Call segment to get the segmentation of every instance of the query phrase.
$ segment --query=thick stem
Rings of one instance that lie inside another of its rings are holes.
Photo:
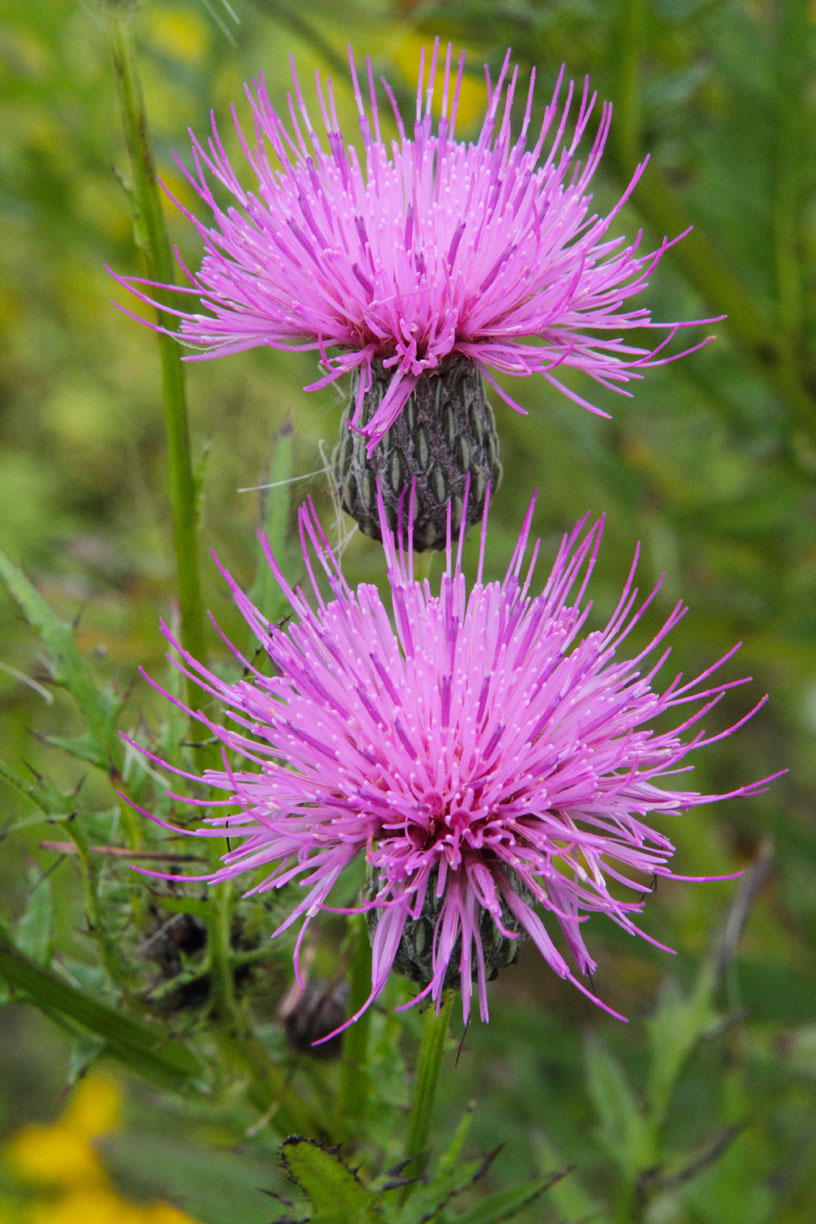
[[[430,550],[420,553],[414,554],[414,577],[417,582],[422,582],[426,579],[430,580],[434,566],[434,562],[438,554]]]
[[[121,115],[131,166],[132,186],[130,194],[137,245],[141,248],[149,278],[163,285],[173,284],[173,263],[163,217],[136,54],[133,0],[103,0],[102,11],[106,24]],[[205,658],[205,635],[200,590],[197,531],[197,500],[192,465],[183,368],[178,344],[173,337],[157,331],[160,356],[174,544],[182,641],[196,658]],[[161,328],[173,328],[173,317],[159,308],[156,321]],[[159,288],[156,292],[158,301],[166,301],[167,293]]]
[[[806,112],[802,95],[808,85],[809,7],[805,0],[787,0],[777,6],[775,62],[777,109],[775,124],[776,162],[774,180],[773,241],[780,334],[788,339],[794,352],[802,334],[805,298],[803,275],[806,264],[801,233],[803,185],[804,179],[802,149],[805,145],[803,118]]]
[[[646,21],[648,14],[648,7],[644,0],[623,0],[618,28],[617,51],[617,84],[613,130],[623,163],[631,163],[632,167],[640,159],[642,142],[642,108],[641,104],[642,60],[646,38]]]
[[[431,1127],[434,1106],[445,1041],[447,1036],[454,993],[449,991],[443,1001],[438,1014],[433,1006],[429,1006],[425,1013],[407,1134],[404,1156],[409,1163],[405,1166],[404,1176],[420,1173],[425,1163],[424,1159]],[[409,1183],[403,1190],[404,1200],[410,1196],[413,1186]]]
[[[231,935],[234,892],[232,881],[217,885],[211,892],[210,903],[211,918],[208,924],[208,944],[210,951],[210,961],[212,990],[211,1001],[215,1016],[234,1032],[240,1032],[246,1028],[235,993]]]
[[[355,1133],[353,1129],[365,1108],[368,1092],[367,1056],[371,1013],[369,1008],[344,1034],[336,1107],[336,1114],[339,1124]],[[356,941],[351,969],[351,986],[349,1000],[349,1013],[353,1014],[364,1005],[371,989],[371,950],[365,915],[359,915],[356,922]],[[362,1133],[358,1127],[357,1134]]]
[[[161,285],[172,285],[174,270],[156,176],[149,128],[138,67],[134,24],[135,0],[102,0],[124,132],[130,157],[132,178],[131,201],[136,241],[143,254],[148,277]],[[197,529],[197,497],[192,465],[183,367],[178,342],[171,336],[157,331],[161,365],[170,493],[182,643],[196,659],[206,659],[206,644],[200,586]],[[224,884],[211,901],[208,935],[213,1011],[224,1031],[235,1034],[244,1028],[234,991],[231,941],[232,887]],[[189,682],[187,700],[193,708],[203,697],[193,682]],[[160,328],[173,328],[173,316],[158,308],[157,321]],[[214,869],[219,865],[218,848],[211,842],[211,863]],[[168,300],[169,292],[158,288],[155,295],[160,302]]]

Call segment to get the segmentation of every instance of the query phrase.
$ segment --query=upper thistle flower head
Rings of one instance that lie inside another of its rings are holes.
[[[456,134],[464,55],[454,66],[449,45],[441,67],[436,43],[428,64],[421,56],[413,122],[405,120],[385,79],[380,83],[389,107],[381,113],[370,60],[361,81],[350,52],[351,79],[358,112],[359,142],[349,145],[338,122],[332,84],[316,75],[317,115],[309,111],[294,69],[287,117],[272,108],[262,76],[246,88],[252,127],[245,132],[233,110],[243,165],[232,165],[215,124],[205,142],[193,136],[193,169],[180,168],[210,214],[208,221],[189,215],[205,248],[201,265],[181,292],[201,301],[179,311],[179,337],[205,358],[258,346],[318,351],[326,372],[309,390],[353,372],[350,420],[380,464],[367,480],[354,470],[354,488],[343,487],[352,468],[341,465],[336,476],[344,505],[376,534],[378,515],[373,489],[380,480],[393,527],[399,494],[416,481],[417,531],[423,536],[425,499],[438,508],[462,497],[468,480],[471,522],[481,515],[485,485],[498,479],[497,459],[482,437],[493,430],[488,407],[478,428],[457,419],[446,442],[443,414],[463,380],[455,372],[464,360],[516,408],[493,374],[538,375],[585,407],[599,411],[560,381],[560,367],[574,367],[614,390],[666,358],[663,348],[684,323],[653,323],[648,308],[632,305],[670,241],[644,253],[640,233],[631,242],[610,232],[645,166],[639,165],[620,199],[606,216],[593,211],[591,185],[609,135],[611,106],[559,75],[549,102],[537,113],[533,72],[525,92],[508,53],[495,82],[487,75],[486,111],[477,135],[467,141]],[[379,444],[415,394],[418,421],[396,442],[398,457]],[[633,329],[664,332],[653,351],[621,338]],[[432,545],[444,548],[445,510],[436,513]],[[121,281],[149,301],[137,277]],[[388,493],[392,475],[399,491]]]
[[[603,627],[589,631],[586,594],[603,527],[580,524],[563,541],[544,585],[533,593],[538,543],[525,563],[533,507],[529,509],[504,579],[485,583],[481,563],[470,590],[460,564],[464,527],[448,549],[438,592],[413,575],[413,555],[382,521],[391,609],[373,585],[349,586],[310,506],[299,512],[303,558],[314,594],[290,586],[272,555],[267,557],[294,616],[283,628],[270,623],[226,574],[232,594],[269,661],[259,666],[245,661],[245,678],[230,682],[219,678],[175,643],[179,666],[227,710],[225,722],[200,712],[195,715],[235,758],[200,779],[224,795],[195,801],[212,812],[193,834],[230,840],[214,882],[243,876],[250,894],[282,888],[289,913],[275,935],[301,919],[304,930],[321,909],[355,909],[343,872],[356,860],[366,860],[367,880],[363,902],[373,937],[371,1000],[380,994],[393,968],[411,977],[438,1004],[444,988],[458,986],[467,1020],[474,986],[482,1018],[488,1015],[487,985],[527,936],[554,972],[594,998],[584,979],[596,968],[583,936],[588,918],[602,914],[628,932],[643,935],[636,921],[655,877],[671,875],[672,844],[666,828],[684,810],[728,797],[679,787],[690,754],[736,729],[706,737],[700,722],[736,682],[711,679],[733,650],[694,679],[658,680],[669,654],[664,641],[685,610],[678,604],[645,648],[627,653],[628,642],[655,595],[639,600],[631,568],[616,606]],[[732,790],[731,795],[752,795],[762,782]]]

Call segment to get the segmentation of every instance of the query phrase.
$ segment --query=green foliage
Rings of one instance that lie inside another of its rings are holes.
[[[426,1224],[496,1224],[516,1218],[520,1211],[536,1202],[563,1174],[532,1180],[486,1196],[478,1205],[464,1211],[454,1210],[452,1204],[483,1177],[492,1163],[496,1153],[480,1161],[461,1161],[458,1156],[469,1126],[469,1109],[456,1129],[452,1143],[432,1173],[420,1183],[405,1178],[405,1168],[399,1167],[398,1176],[387,1174],[369,1185],[342,1158],[339,1151],[301,1137],[289,1137],[282,1146],[281,1155],[288,1173],[308,1201],[308,1216],[297,1217],[304,1224],[345,1224],[351,1220],[365,1224]],[[277,1224],[291,1224],[294,1218],[288,1214],[278,1218]],[[408,1202],[404,1201],[404,1190],[408,1186],[413,1192]],[[284,1200],[290,1208],[299,1209],[293,1202]]]
[[[643,1160],[646,1126],[631,1086],[620,1065],[597,1035],[586,1042],[587,1087],[598,1115],[600,1138],[625,1178],[630,1179]]]
[[[49,656],[51,682],[68,690],[82,712],[87,731],[75,740],[62,739],[59,745],[80,758],[112,772],[118,772],[123,752],[117,729],[117,720],[123,703],[109,690],[100,691],[92,678],[77,649],[74,628],[57,617],[20,568],[13,564],[0,550],[0,576],[9,593],[29,623],[38,633]]]
[[[100,1039],[102,1052],[108,1053],[138,1074],[176,1090],[187,1086],[202,1075],[203,1067],[187,1046],[168,1041],[165,1031],[152,1028],[125,1015],[72,985],[55,972],[40,965],[13,944],[4,926],[0,925],[0,974],[11,987],[19,991],[35,1005],[60,1023],[68,1021]],[[33,919],[29,910],[27,924],[30,931]]]
[[[571,995],[528,954],[491,989],[491,1025],[470,1028],[455,1070],[448,1049],[427,1135],[428,1173],[406,1193],[402,1175],[382,1172],[403,1158],[421,1021],[377,1010],[345,1036],[339,1066],[289,1047],[276,1009],[291,980],[291,940],[268,944],[284,906],[135,876],[129,864],[196,875],[208,869],[124,802],[117,791],[171,824],[177,816],[161,771],[119,739],[120,729],[177,766],[199,774],[207,752],[181,709],[159,701],[137,675],[139,664],[181,699],[180,676],[164,666],[158,614],[174,620],[164,448],[152,337],[110,308],[105,264],[138,274],[125,180],[131,184],[103,33],[82,5],[12,0],[4,33],[0,152],[10,236],[0,250],[3,326],[0,572],[12,597],[1,605],[0,737],[3,750],[0,1126],[25,1121],[101,1056],[134,1073],[128,1130],[111,1149],[124,1178],[184,1200],[205,1224],[269,1220],[269,1203],[252,1188],[272,1182],[280,1136],[298,1131],[320,1139],[288,1146],[303,1212],[327,1219],[345,1194],[362,1221],[618,1220],[627,1224],[809,1224],[812,1214],[814,1037],[813,738],[816,685],[816,564],[812,531],[816,448],[813,188],[816,184],[816,127],[809,75],[816,30],[803,0],[769,6],[702,0],[588,2],[355,0],[354,4],[237,2],[230,44],[198,0],[144,0],[138,16],[139,58],[160,176],[192,208],[170,152],[188,159],[187,123],[203,134],[213,107],[232,152],[227,106],[262,65],[274,102],[285,104],[287,51],[294,50],[304,84],[315,67],[331,69],[344,129],[356,122],[343,59],[347,41],[384,71],[411,113],[417,45],[438,33],[466,46],[471,84],[512,45],[521,64],[538,66],[537,108],[561,65],[615,103],[611,143],[596,180],[599,209],[618,196],[640,158],[652,158],[615,234],[645,228],[644,245],[695,227],[664,259],[648,291],[655,319],[727,316],[708,350],[651,374],[629,400],[598,393],[613,422],[592,419],[530,379],[522,419],[496,405],[506,479],[492,512],[487,574],[501,571],[531,488],[541,487],[536,517],[545,553],[587,508],[609,515],[596,576],[600,609],[642,540],[641,588],[665,574],[656,615],[682,597],[692,604],[667,667],[693,674],[741,638],[743,668],[773,700],[737,738],[710,746],[694,778],[699,790],[722,789],[796,763],[763,799],[690,814],[670,831],[688,875],[749,868],[774,843],[774,877],[753,893],[724,966],[706,954],[735,889],[730,883],[665,887],[649,901],[647,930],[680,950],[665,979],[663,957],[590,925],[601,993],[632,1018],[619,1028]],[[260,351],[188,367],[198,533],[274,621],[287,613],[254,539],[261,525],[292,582],[300,576],[290,507],[309,491],[330,526],[333,512],[315,461],[320,441],[332,446],[342,406],[334,389],[304,397],[299,388],[315,377],[312,356]],[[339,921],[307,946],[317,976],[352,979],[351,1001],[366,998],[366,942],[344,939]],[[244,631],[207,562],[204,601],[233,641]],[[381,579],[377,547],[353,538],[343,557],[350,579]],[[170,238],[192,267],[200,254],[188,223],[166,208]],[[713,733],[744,712],[749,698],[737,689],[705,720]],[[549,1190],[529,1173],[572,1166]],[[236,668],[210,635],[215,668]],[[182,932],[203,927],[202,946],[187,946]],[[492,1163],[467,1156],[506,1145]],[[268,483],[266,496],[235,493]]]
[[[284,421],[277,434],[267,475],[261,494],[260,530],[272,555],[283,561],[287,556],[291,510],[291,486],[294,479],[294,450],[293,427],[291,421]],[[256,577],[248,596],[270,621],[276,621],[286,614],[288,606],[266,560],[263,543],[259,537],[256,553]]]
[[[350,1219],[358,1220],[363,1224],[372,1224],[382,1217],[377,1201],[379,1197],[374,1191],[365,1187],[354,1172],[342,1161],[336,1152],[324,1148],[314,1141],[300,1137],[287,1139],[281,1149],[283,1161],[290,1175],[298,1184],[310,1203],[312,1224],[341,1224]]]

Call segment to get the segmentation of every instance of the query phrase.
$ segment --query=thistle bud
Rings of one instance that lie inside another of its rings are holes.
[[[290,987],[278,1008],[278,1015],[283,1024],[288,1040],[296,1050],[323,1058],[335,1057],[340,1053],[342,1039],[339,1035],[328,1040],[324,1040],[343,1023],[350,988],[347,982],[324,982],[311,979],[301,986],[297,981]],[[314,1046],[314,1042],[323,1040],[323,1044]]]
[[[436,927],[445,904],[445,894],[436,897],[436,873],[434,869],[428,884],[422,911],[418,918],[406,921],[393,963],[394,971],[425,987],[433,977],[433,947]],[[501,921],[504,929],[515,937],[510,939],[500,930],[489,911],[480,907],[476,936],[483,950],[487,980],[494,980],[501,970],[517,961],[520,946],[527,938],[526,932],[502,899],[501,906]],[[447,989],[459,989],[461,982],[460,967],[461,939],[459,935],[450,957],[443,985]],[[364,897],[372,901],[381,889],[381,880],[377,870],[368,865]],[[506,873],[515,893],[529,903],[534,899],[515,873],[506,868]],[[374,908],[367,912],[369,937],[373,940],[380,916],[380,909]],[[471,978],[477,981],[477,965],[472,958]]]
[[[333,458],[334,476],[341,505],[357,522],[362,532],[380,541],[382,537],[377,501],[378,484],[384,501],[386,523],[391,530],[397,529],[402,499],[404,530],[408,522],[408,498],[414,489],[412,548],[417,552],[446,547],[448,507],[451,511],[451,531],[455,538],[461,524],[469,478],[466,518],[468,526],[482,518],[488,485],[495,491],[501,477],[495,421],[478,369],[470,359],[455,354],[442,360],[436,370],[422,373],[402,412],[368,456],[368,437],[361,431],[372,419],[389,386],[390,372],[378,361],[373,362],[371,384],[363,399],[361,416],[354,427],[344,420]],[[352,412],[356,404],[360,375],[354,374],[351,395]]]

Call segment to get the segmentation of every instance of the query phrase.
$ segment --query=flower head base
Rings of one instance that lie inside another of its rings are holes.
[[[443,359],[434,374],[421,374],[402,412],[370,455],[363,432],[343,421],[333,460],[335,480],[341,507],[355,519],[363,533],[381,540],[380,501],[387,527],[396,530],[408,485],[411,489],[412,513],[408,543],[415,551],[445,548],[449,528],[456,534],[463,522],[466,528],[482,518],[489,490],[496,490],[501,478],[498,441],[493,413],[484,393],[484,384],[473,362],[457,354]],[[374,415],[389,385],[389,375],[378,360],[373,366],[371,386],[363,400],[363,424]]]
[[[436,894],[437,874],[431,873],[421,913],[406,920],[395,954],[392,969],[422,986],[428,985],[435,977],[434,954],[436,928],[445,904],[445,896]],[[501,898],[501,919],[498,925],[488,909],[480,909],[474,937],[482,949],[485,976],[488,981],[495,980],[501,970],[517,961],[520,947],[526,938],[526,930]],[[454,945],[442,985],[444,989],[460,987],[461,934]],[[369,866],[365,898],[375,901],[387,880],[376,870]],[[517,876],[508,868],[507,873],[512,890],[526,902],[533,903],[534,899]],[[367,914],[369,932],[373,943],[380,918],[380,911],[375,905]],[[476,979],[477,970],[475,962],[471,969],[471,978]]]
[[[454,136],[464,57],[452,68],[450,45],[445,58],[440,118],[434,123],[432,112],[439,46],[435,44],[428,73],[424,53],[420,62],[415,120],[409,134],[386,82],[382,81],[399,138],[392,140],[383,132],[370,61],[366,90],[349,56],[363,147],[347,146],[339,127],[331,82],[315,85],[325,136],[312,123],[295,72],[288,124],[272,109],[262,77],[246,90],[252,114],[254,144],[234,121],[255,186],[243,186],[214,127],[206,145],[193,136],[194,173],[181,170],[213,216],[210,226],[190,216],[204,244],[203,264],[182,292],[199,297],[204,310],[178,310],[181,339],[202,350],[192,360],[263,346],[318,351],[328,372],[308,389],[319,388],[353,370],[359,374],[353,417],[373,448],[398,417],[420,378],[455,353],[470,359],[507,402],[519,407],[496,385],[492,370],[519,377],[542,374],[553,386],[592,411],[599,411],[564,386],[554,371],[569,365],[616,391],[648,367],[669,360],[662,350],[684,323],[656,324],[645,307],[629,307],[671,241],[648,253],[640,253],[640,234],[630,243],[608,236],[612,224],[645,168],[639,165],[621,199],[606,217],[591,212],[590,185],[607,141],[612,107],[604,102],[583,161],[577,155],[597,105],[586,81],[568,134],[576,90],[571,82],[561,103],[562,71],[539,125],[533,126],[533,72],[517,138],[511,133],[511,113],[520,81],[508,53],[495,84],[487,73],[487,111],[477,138],[467,143]],[[364,400],[377,363],[390,374],[390,383],[371,418],[362,422]],[[620,334],[636,328],[668,332],[653,351],[623,342]],[[214,182],[233,198],[226,208],[215,199]],[[119,280],[149,302],[136,277]]]
[[[531,594],[538,544],[524,569],[533,508],[531,504],[504,580],[484,583],[482,560],[470,591],[460,565],[464,528],[449,546],[438,595],[413,575],[413,555],[381,521],[390,585],[391,615],[374,585],[349,586],[310,505],[300,510],[301,543],[314,599],[289,585],[272,555],[267,559],[295,617],[284,629],[268,622],[226,574],[234,599],[275,668],[271,677],[240,657],[248,677],[232,683],[220,679],[169,639],[180,655],[179,667],[228,709],[228,723],[195,715],[244,765],[206,772],[202,780],[226,797],[194,801],[216,810],[193,834],[232,842],[211,882],[256,874],[247,895],[298,883],[302,889],[275,935],[302,918],[303,931],[329,900],[346,866],[363,856],[376,886],[361,908],[378,910],[373,937],[371,1001],[380,994],[394,965],[406,971],[406,928],[426,918],[415,978],[438,1004],[445,984],[458,983],[467,1019],[475,983],[481,1017],[488,1015],[487,982],[495,969],[492,931],[512,944],[523,931],[554,971],[594,998],[578,976],[596,968],[582,936],[587,919],[599,913],[633,934],[653,876],[671,876],[672,842],[659,827],[684,810],[727,797],[676,788],[688,754],[737,728],[706,738],[699,721],[737,681],[712,682],[711,676],[737,647],[691,682],[676,676],[659,690],[656,679],[669,654],[663,641],[685,611],[678,604],[646,648],[626,658],[621,649],[655,595],[639,602],[631,571],[606,627],[587,633],[585,596],[603,527],[580,524],[562,544],[541,593]],[[678,725],[658,732],[654,720],[678,711]],[[320,592],[314,561],[324,572],[331,595]],[[763,786],[758,781],[730,793],[748,796]]]

